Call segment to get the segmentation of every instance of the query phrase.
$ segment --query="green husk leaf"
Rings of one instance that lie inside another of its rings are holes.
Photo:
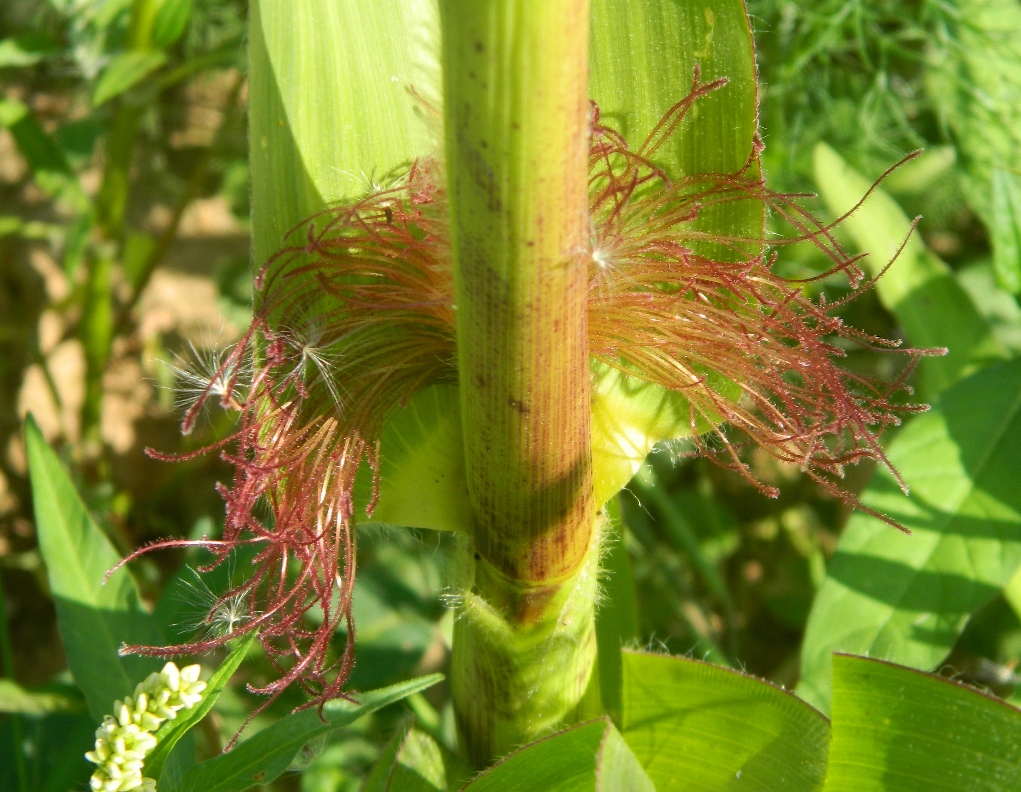
[[[372,496],[372,473],[366,464],[360,471],[356,486],[356,498],[361,507],[358,514],[368,522],[441,530],[468,530],[471,512],[468,498],[457,387],[437,384],[414,395],[405,406],[396,408],[384,429],[380,444],[379,498],[370,516],[364,511]]]

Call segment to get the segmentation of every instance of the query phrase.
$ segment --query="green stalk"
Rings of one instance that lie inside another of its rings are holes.
[[[105,168],[96,206],[99,242],[89,256],[81,331],[86,360],[85,397],[82,412],[82,437],[86,443],[98,448],[101,442],[102,379],[109,359],[113,335],[114,314],[112,288],[113,261],[121,241],[125,211],[129,193],[130,170],[139,128],[145,107],[121,96],[117,101],[117,107],[107,140]],[[157,7],[153,0],[133,0],[128,37],[128,50],[142,50],[151,49],[151,31]]]
[[[463,607],[456,625],[452,665],[455,712],[469,758],[479,766],[569,719],[588,685],[595,648],[593,613],[595,508],[592,493],[589,374],[586,321],[588,255],[587,158],[588,0],[441,0],[446,148],[458,317],[459,387],[473,528],[465,551]]]

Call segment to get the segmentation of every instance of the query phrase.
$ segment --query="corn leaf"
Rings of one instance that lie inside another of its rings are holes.
[[[249,35],[250,114],[249,134],[252,187],[252,229],[256,260],[260,263],[278,249],[287,231],[326,206],[368,193],[373,180],[382,180],[395,169],[433,151],[429,127],[421,116],[409,87],[425,93],[432,5],[428,0],[383,0],[371,3],[354,0],[296,0],[286,3],[258,0],[251,4]]]
[[[465,792],[531,792],[539,789],[549,792],[654,792],[656,788],[622,739],[616,728],[608,720],[597,720],[572,728],[526,746],[508,756],[464,787]]]
[[[1021,787],[1021,712],[1010,705],[958,683],[872,659],[840,655],[834,656],[834,686],[832,738],[825,792],[930,792],[934,790],[968,790],[972,792],[1000,792]]]
[[[821,790],[826,768],[829,725],[824,717],[794,696],[766,682],[726,669],[692,659],[625,651],[622,735],[660,792],[675,790],[707,792],[730,788],[766,792],[777,790]]]

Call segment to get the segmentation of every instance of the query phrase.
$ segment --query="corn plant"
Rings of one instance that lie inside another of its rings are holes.
[[[796,196],[769,190],[760,165],[754,49],[742,1],[452,0],[366,4],[255,1],[249,24],[250,138],[256,303],[248,332],[218,358],[182,420],[188,433],[207,409],[235,415],[235,433],[212,448],[234,466],[222,536],[158,541],[121,560],[100,536],[34,424],[27,431],[37,513],[71,668],[94,716],[113,711],[96,735],[94,789],[241,790],[277,779],[307,745],[439,682],[435,674],[366,692],[347,684],[359,657],[354,611],[357,531],[373,523],[454,534],[447,604],[454,614],[448,675],[457,744],[446,744],[423,710],[396,730],[365,782],[365,789],[920,789],[1009,789],[1021,779],[1018,710],[961,684],[920,673],[942,663],[969,614],[1009,587],[1021,562],[1020,503],[1008,480],[1016,452],[1021,375],[985,318],[889,198],[823,146],[814,152],[824,198],[837,222],[819,221]],[[746,462],[753,445],[857,510],[810,618],[799,698],[761,680],[702,661],[628,649],[627,556],[617,494],[637,472],[635,490],[669,510],[644,463],[655,445],[709,458],[774,498],[780,493]],[[204,631],[185,643],[168,643],[138,601],[126,564],[154,550],[197,547],[209,554],[208,573],[247,553],[243,576],[216,596]],[[264,700],[248,721],[297,686],[305,695],[296,710],[200,764],[176,745],[220,697],[230,676],[258,644],[276,675],[248,684]],[[155,657],[228,650],[219,669],[176,711],[152,720],[148,696],[162,695],[178,670],[151,666]],[[902,322],[914,347],[851,327],[839,311],[872,288]],[[777,275],[774,259],[796,244],[809,244],[828,264],[800,282]],[[883,351],[891,372],[885,380],[847,364],[855,348]],[[880,471],[861,497],[845,484],[846,470],[864,461]],[[132,723],[145,732],[137,744],[111,759],[110,735]],[[949,307],[942,327],[919,315],[932,304]],[[954,596],[938,610],[926,597],[941,586]],[[839,300],[809,284],[846,282]],[[785,229],[785,237],[766,237],[766,214]],[[936,410],[913,399],[915,383]],[[876,252],[867,262],[848,243]],[[894,441],[881,435],[907,422]]]

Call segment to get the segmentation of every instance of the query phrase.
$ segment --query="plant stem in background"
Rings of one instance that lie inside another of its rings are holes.
[[[246,80],[242,73],[236,73],[224,106],[223,117],[212,142],[202,152],[188,180],[186,187],[174,206],[169,222],[156,241],[151,253],[147,256],[137,276],[133,279],[130,297],[118,310],[113,332],[125,332],[129,329],[133,310],[150,280],[154,271],[160,264],[175,241],[185,210],[199,195],[208,177],[210,168],[214,158],[222,149],[224,141],[239,115],[239,100]]]
[[[587,685],[594,657],[592,544],[596,517],[592,491],[586,304],[588,267],[587,138],[588,4],[587,0],[447,0],[441,3],[447,163],[455,275],[460,396],[473,527],[464,562],[470,569],[453,649],[453,693],[460,732],[471,761],[480,766],[570,717]]]
[[[82,412],[81,435],[87,445],[98,448],[101,442],[102,380],[110,354],[113,337],[113,312],[112,277],[114,260],[120,247],[129,189],[130,172],[139,126],[146,106],[125,95],[117,100],[117,107],[106,144],[106,161],[102,182],[96,203],[97,243],[89,255],[81,331],[86,361],[85,397]],[[133,0],[128,37],[128,50],[143,51],[151,48],[151,28],[158,5],[151,0]]]

